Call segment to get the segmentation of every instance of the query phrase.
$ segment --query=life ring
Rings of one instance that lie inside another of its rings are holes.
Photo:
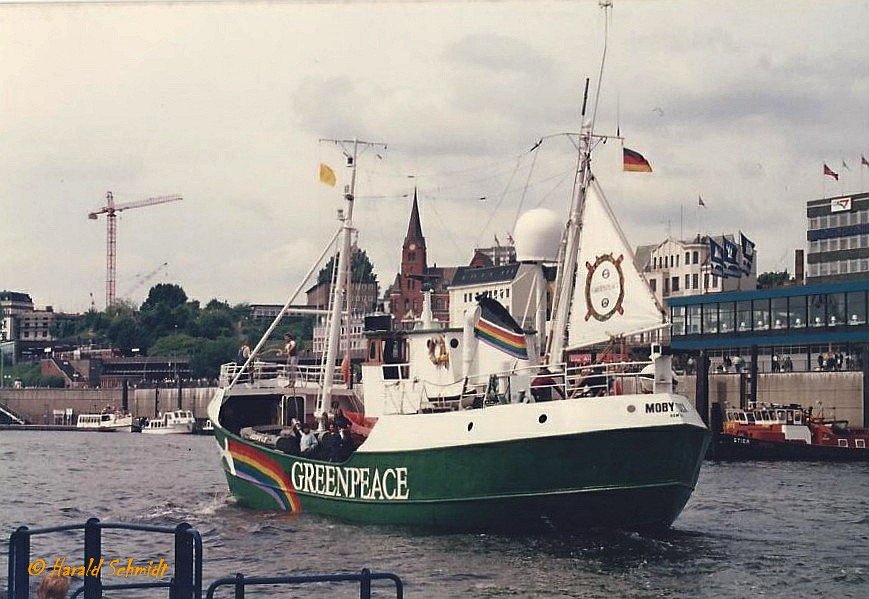
[[[444,337],[441,335],[436,335],[427,340],[427,346],[430,360],[434,365],[448,367],[449,365],[449,355]]]

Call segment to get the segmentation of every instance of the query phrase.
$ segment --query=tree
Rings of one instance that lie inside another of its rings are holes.
[[[373,266],[368,257],[365,251],[354,248],[351,255],[351,282],[356,283],[372,283],[377,284],[377,278],[373,271]],[[323,283],[330,282],[335,268],[335,259],[340,256],[340,252],[329,260],[325,266],[318,272],[318,283]]]
[[[181,286],[174,284],[168,284],[160,283],[151,288],[148,296],[141,306],[141,310],[145,311],[153,309],[160,305],[164,305],[171,309],[183,304],[187,301],[188,297]]]
[[[757,276],[757,284],[759,288],[779,287],[787,284],[791,279],[787,270],[783,271],[777,272],[764,272]]]

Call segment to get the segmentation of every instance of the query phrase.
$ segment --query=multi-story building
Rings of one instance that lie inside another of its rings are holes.
[[[807,201],[807,239],[808,245],[806,275],[806,284],[824,284],[869,278],[869,193],[855,194]]]
[[[510,264],[485,268],[478,268],[471,266],[459,267],[449,289],[450,301],[449,327],[463,327],[466,312],[476,307],[476,298],[481,295],[495,299],[505,306],[522,328],[544,331],[545,323],[550,314],[552,289],[551,285],[554,280],[556,270],[554,266],[548,267],[539,262],[515,262]]]
[[[715,273],[710,257],[710,241],[708,236],[698,235],[691,239],[683,240],[669,238],[659,244],[639,247],[636,252],[637,268],[646,278],[650,287],[662,305],[665,298],[687,296],[726,291],[755,290],[757,285],[756,259],[751,259],[751,269],[748,273],[738,277],[722,277]],[[724,235],[723,238],[735,243],[740,241],[738,236]]]
[[[18,339],[17,328],[17,315],[32,312],[34,307],[31,297],[25,293],[6,291],[0,291],[0,341],[12,341]]]

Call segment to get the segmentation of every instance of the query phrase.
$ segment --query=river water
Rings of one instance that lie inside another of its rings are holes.
[[[370,570],[393,572],[403,578],[407,598],[575,597],[784,598],[816,597],[863,598],[869,596],[869,464],[777,463],[731,464],[704,463],[696,492],[670,531],[647,536],[618,530],[567,536],[542,531],[537,537],[470,534],[424,534],[392,527],[356,526],[313,516],[251,511],[237,507],[227,491],[214,438],[183,435],[153,436],[134,433],[0,432],[0,529],[6,538],[19,525],[43,527],[84,522],[88,518],[172,526],[185,520],[203,533],[206,585],[218,577],[241,572],[249,576]],[[106,530],[102,545],[105,558],[132,559],[138,564],[171,556],[171,537],[134,536]],[[65,556],[69,565],[81,565],[80,537],[53,535],[34,539],[32,556],[51,562]],[[359,597],[354,585],[315,586],[249,590],[246,597]],[[109,597],[166,597],[166,591],[138,591]],[[7,561],[4,541],[0,573],[5,594]],[[390,597],[391,586],[375,584],[376,597]],[[217,597],[232,597],[228,589]]]

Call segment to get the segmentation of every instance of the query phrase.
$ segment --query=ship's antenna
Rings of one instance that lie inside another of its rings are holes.
[[[596,120],[598,106],[602,84],[605,62],[607,53],[608,27],[610,15],[609,9],[612,9],[612,0],[599,0],[599,6],[604,10],[604,40],[597,85],[595,94],[594,107],[592,114],[590,132],[593,133],[594,127]]]

